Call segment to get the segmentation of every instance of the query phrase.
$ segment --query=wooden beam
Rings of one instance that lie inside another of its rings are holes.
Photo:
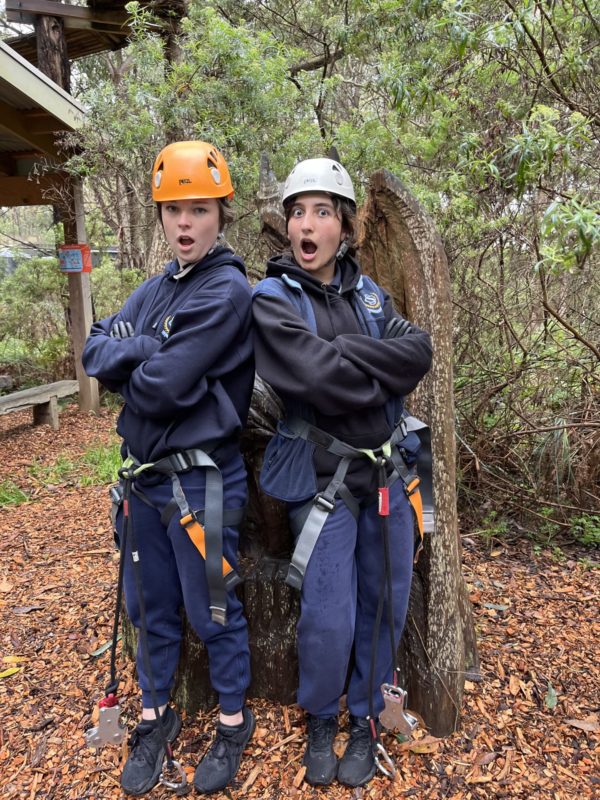
[[[55,176],[44,176],[34,180],[30,180],[26,177],[11,177],[0,177],[0,198],[2,206],[11,207],[33,205],[49,205],[54,201],[52,189],[56,187],[57,180]],[[59,179],[58,183],[62,184],[62,179]]]
[[[46,76],[4,43],[0,41],[0,84],[6,84],[21,94],[29,107],[38,106],[61,121],[64,130],[76,130],[83,125],[85,117],[84,110],[80,103],[72,97],[52,80]],[[54,152],[54,144],[51,151]],[[33,145],[38,148],[39,144]]]
[[[24,114],[4,102],[0,101],[0,130],[3,129],[20,138],[27,146],[31,147],[40,152],[58,158],[59,155],[55,140],[55,136],[47,133],[36,133],[27,122]]]
[[[124,35],[129,35],[128,20],[129,16],[125,10],[103,11],[95,10],[85,6],[75,6],[49,0],[6,0],[6,16],[9,21],[18,23],[33,25],[37,17],[41,16],[58,17],[63,19],[65,28],[93,29],[114,32],[123,31]]]

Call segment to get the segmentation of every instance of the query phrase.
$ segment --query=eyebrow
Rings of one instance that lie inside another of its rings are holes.
[[[324,201],[320,201],[314,204],[314,207],[319,208],[334,208],[334,204],[330,201]],[[299,201],[295,201],[291,207],[298,207],[305,208],[306,204]]]

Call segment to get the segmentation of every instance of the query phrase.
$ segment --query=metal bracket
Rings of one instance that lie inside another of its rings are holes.
[[[389,730],[395,730],[407,736],[411,736],[414,731],[419,727],[419,721],[406,708],[407,692],[401,688],[385,682],[381,687],[385,708],[378,717],[382,725]]]
[[[98,726],[92,728],[84,733],[85,740],[88,747],[96,748],[97,750],[107,744],[120,745],[125,736],[126,730],[119,720],[121,710],[120,706],[117,704],[111,707],[101,707],[99,710],[99,721]]]

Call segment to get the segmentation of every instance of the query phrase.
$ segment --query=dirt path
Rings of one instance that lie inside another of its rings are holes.
[[[278,798],[371,798],[408,797],[451,800],[478,798],[600,798],[600,689],[599,624],[600,573],[591,551],[535,552],[528,542],[486,552],[472,545],[465,549],[464,570],[477,617],[483,682],[467,684],[461,731],[442,741],[422,733],[416,742],[400,744],[388,735],[385,741],[399,768],[394,783],[377,776],[365,790],[348,790],[336,785],[319,791],[301,782],[300,764],[305,732],[300,709],[253,701],[259,725],[232,791],[214,797],[271,800]],[[114,420],[108,411],[99,418],[86,417],[71,409],[61,412],[61,431],[30,425],[30,412],[0,417],[0,486],[9,481],[31,497],[26,503],[0,507],[0,660],[0,799],[120,799],[119,768],[126,749],[104,748],[98,755],[85,747],[83,737],[108,676],[109,654],[92,654],[110,639],[117,565],[110,532],[106,487],[48,486],[31,476],[30,464],[53,464],[60,455],[72,457],[95,445],[109,443]],[[210,739],[214,714],[208,713],[186,723],[174,753],[190,774]],[[138,711],[132,664],[120,662],[122,702],[131,723]],[[156,788],[149,798],[174,797],[168,790]]]

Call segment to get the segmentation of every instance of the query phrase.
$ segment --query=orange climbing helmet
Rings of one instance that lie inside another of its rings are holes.
[[[219,198],[233,199],[234,191],[226,161],[219,151],[212,144],[201,141],[183,141],[169,144],[160,152],[155,161],[152,174],[152,196],[154,201],[159,202],[196,199]]]

